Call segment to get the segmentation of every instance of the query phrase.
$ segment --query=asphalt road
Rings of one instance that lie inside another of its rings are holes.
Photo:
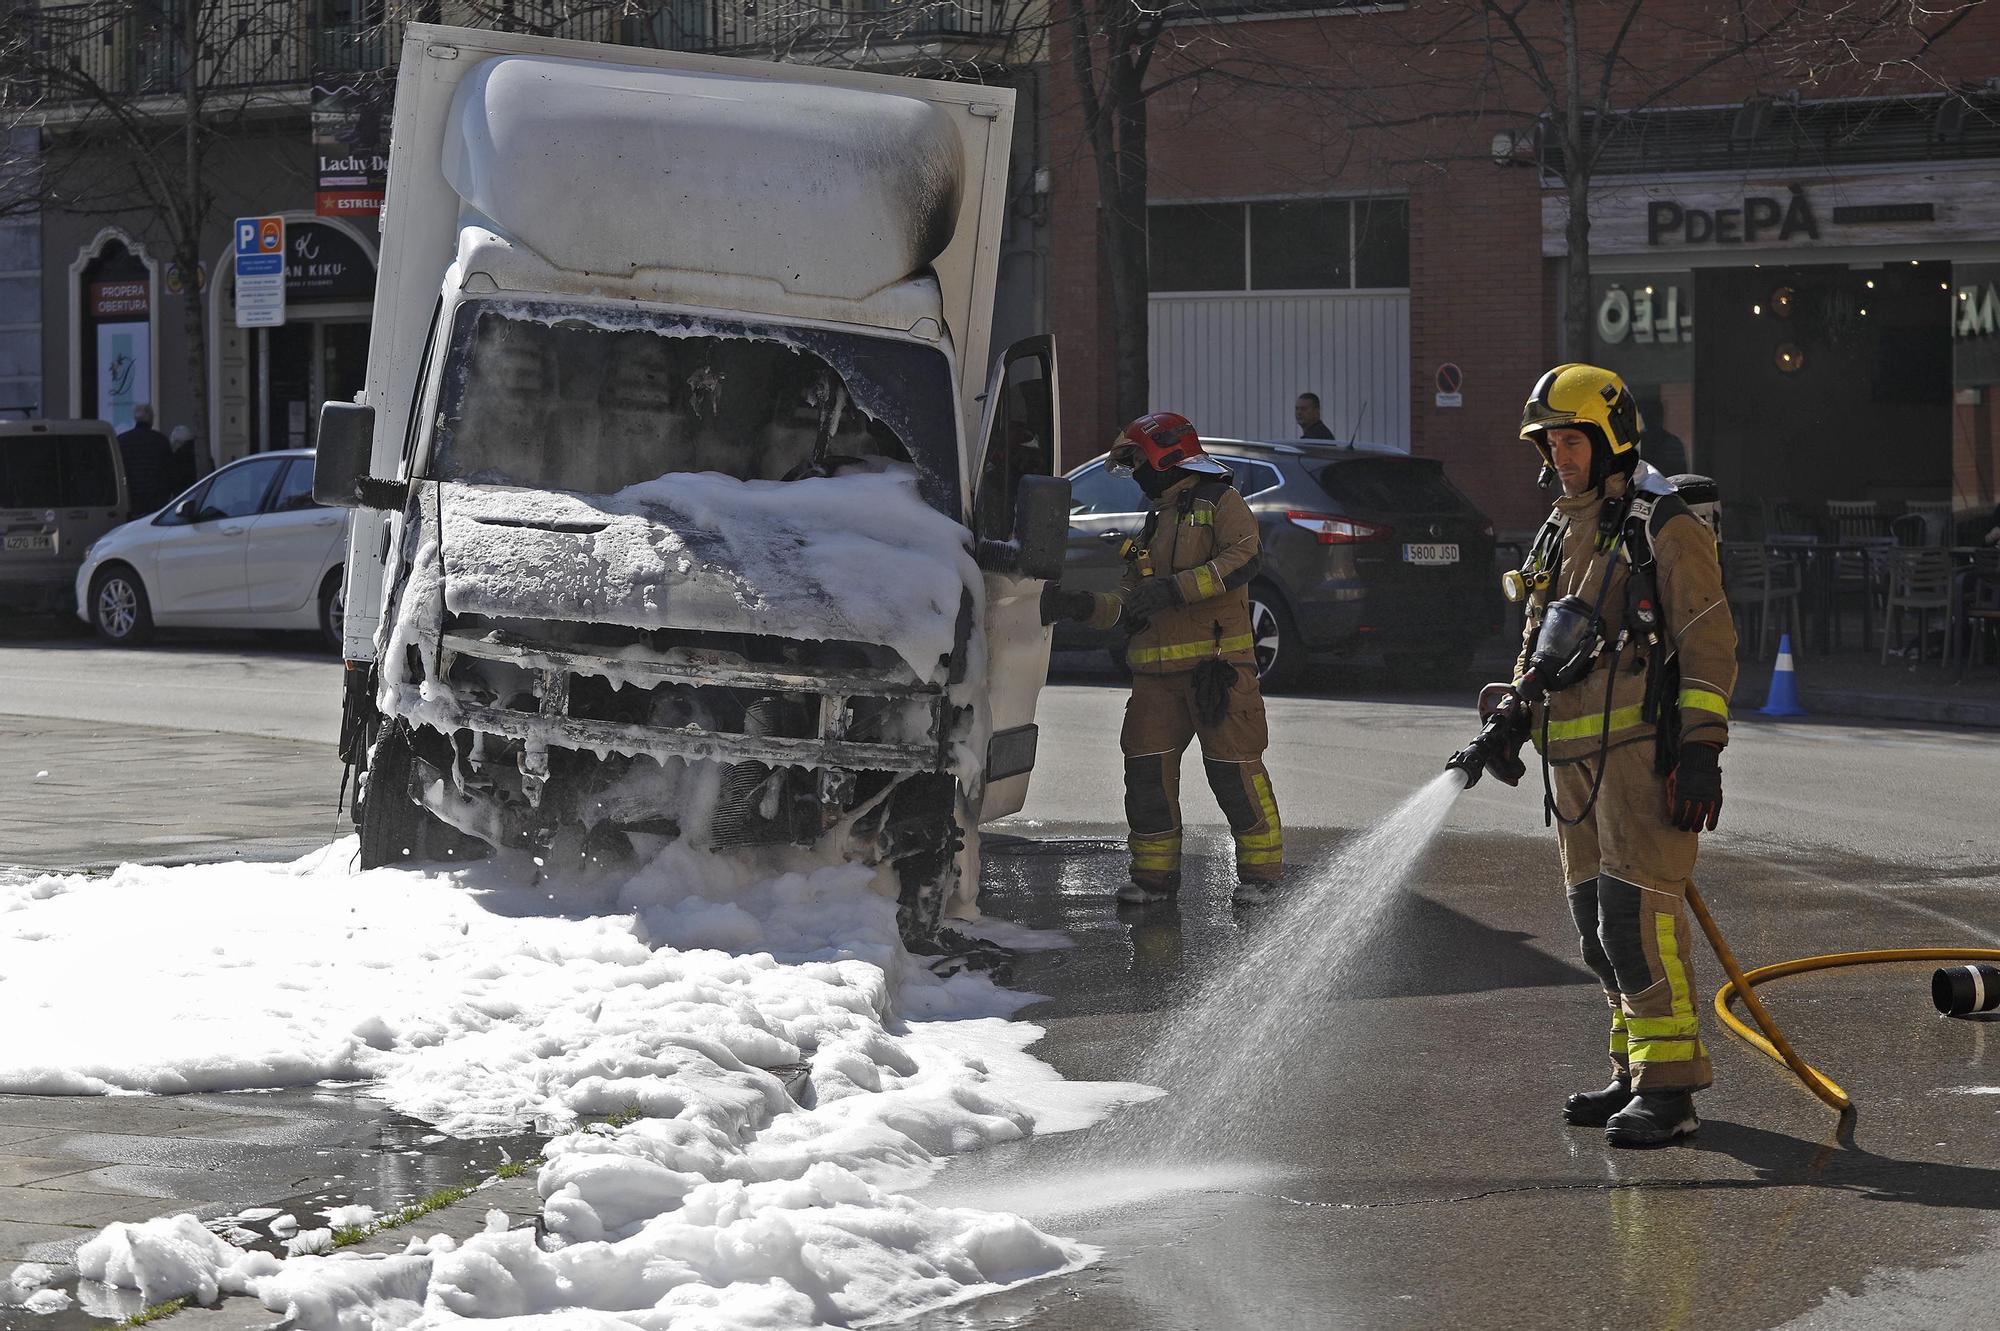
[[[1989,1022],[1943,1022],[1930,1011],[1926,967],[1883,967],[1779,982],[1766,993],[1800,1047],[1853,1091],[1862,1111],[1845,1130],[1780,1071],[1709,1024],[1717,1072],[1698,1146],[1632,1155],[1558,1122],[1562,1095],[1601,1082],[1602,1002],[1579,965],[1533,777],[1518,791],[1487,782],[1458,799],[1444,833],[1363,953],[1332,967],[1299,1016],[1310,1034],[1237,1155],[1179,1159],[1148,1148],[1180,1108],[1170,1101],[1127,1111],[1092,1137],[1039,1139],[955,1161],[931,1187],[934,1199],[1010,1207],[1105,1249],[1089,1271],[932,1315],[923,1328],[1494,1327],[1871,1327],[1985,1325],[2000,1299],[2000,1045]],[[2000,754],[1987,734],[1741,719],[1726,760],[1726,821],[1705,845],[1701,881],[1740,956],[1752,964],[1839,948],[1953,943],[2000,947]],[[1108,676],[1075,674],[1043,695],[1043,749],[1028,808],[991,831],[982,903],[991,913],[1070,932],[1075,948],[1023,958],[1011,982],[1048,998],[1024,1014],[1048,1031],[1038,1052],[1074,1077],[1129,1076],[1174,1011],[1230,962],[1259,923],[1228,908],[1226,838],[1195,763],[1185,773],[1192,883],[1179,909],[1120,914],[1109,902],[1122,873],[1117,731],[1124,694]],[[273,790],[321,791],[330,761],[338,663],[287,650],[209,641],[114,653],[85,643],[0,644],[0,793],[16,819],[102,841],[117,829],[78,818],[77,794],[166,808],[210,804],[185,778],[186,751],[198,742],[254,777],[266,796],[219,818],[243,840],[325,831],[326,801],[293,814]],[[1341,843],[1427,781],[1471,729],[1464,701],[1392,690],[1365,675],[1330,681],[1319,692],[1271,699],[1271,767],[1287,825],[1295,891],[1333,891],[1321,868]],[[82,764],[63,799],[18,780],[28,734]],[[124,739],[124,755],[89,757],[77,734]],[[1712,994],[1717,968],[1702,954],[1697,979]]]

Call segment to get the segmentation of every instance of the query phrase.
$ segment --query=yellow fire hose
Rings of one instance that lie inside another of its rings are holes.
[[[1960,948],[1904,948],[1831,953],[1767,965],[1748,972],[1743,972],[1698,891],[1690,884],[1687,900],[1729,978],[1713,999],[1718,1018],[1736,1035],[1790,1069],[1815,1096],[1842,1114],[1853,1108],[1852,1099],[1839,1085],[1804,1061],[1794,1050],[1755,993],[1755,986],[1765,981],[1804,972],[1868,964],[1896,962],[1983,962],[2000,964],[2000,949]],[[1751,1030],[1731,1011],[1730,1001],[1739,995],[1764,1034]]]

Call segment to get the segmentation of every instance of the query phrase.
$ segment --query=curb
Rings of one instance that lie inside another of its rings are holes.
[[[1821,691],[1806,687],[1801,690],[1803,704],[1809,712],[1851,718],[1926,723],[1947,726],[1986,728],[2000,728],[2000,701],[1919,697],[1854,691]]]

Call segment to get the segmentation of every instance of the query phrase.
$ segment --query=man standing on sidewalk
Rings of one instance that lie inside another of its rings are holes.
[[[1149,510],[1141,535],[1125,549],[1126,571],[1118,593],[1065,592],[1051,582],[1043,593],[1043,620],[1087,620],[1096,628],[1124,627],[1133,682],[1122,734],[1131,879],[1117,897],[1130,905],[1175,897],[1181,883],[1182,837],[1178,785],[1183,753],[1198,738],[1209,783],[1234,833],[1239,904],[1264,901],[1282,877],[1282,831],[1272,786],[1262,758],[1269,737],[1257,676],[1246,589],[1262,563],[1258,525],[1225,467],[1207,456],[1191,423],[1174,413],[1155,413],[1132,422],[1110,446],[1109,466],[1132,475],[1147,496]]]

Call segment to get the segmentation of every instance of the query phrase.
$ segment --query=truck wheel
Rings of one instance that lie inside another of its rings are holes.
[[[1249,617],[1260,687],[1265,691],[1282,691],[1296,682],[1304,666],[1304,649],[1296,623],[1280,595],[1269,584],[1256,583],[1249,590]]]
[[[432,827],[438,820],[409,795],[413,756],[406,722],[399,719],[388,722],[369,756],[367,767],[367,797],[359,809],[360,868],[370,869],[429,857]]]
[[[343,569],[336,568],[327,575],[319,594],[319,624],[322,641],[327,648],[337,655],[344,651],[344,592]]]
[[[144,644],[152,636],[153,626],[148,597],[137,574],[123,564],[114,564],[99,572],[92,581],[90,600],[93,626],[100,637],[114,645],[133,646]]]
[[[959,886],[961,853],[966,841],[956,780],[947,774],[924,774],[907,779],[894,793],[882,829],[883,849],[893,860],[899,880],[898,923],[905,944],[914,952],[937,952],[934,942],[944,910]]]

